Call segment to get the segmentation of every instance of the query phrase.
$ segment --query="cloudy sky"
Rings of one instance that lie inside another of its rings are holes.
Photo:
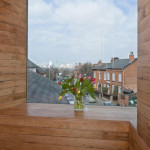
[[[53,63],[68,63],[89,62],[96,63],[100,59],[104,62],[109,62],[112,57],[127,58],[131,50],[137,55],[137,0],[29,0],[29,58],[35,62],[35,63],[48,64],[49,61],[53,61]]]

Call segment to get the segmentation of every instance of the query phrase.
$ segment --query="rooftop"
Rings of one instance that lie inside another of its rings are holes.
[[[100,70],[115,69],[124,69],[125,68],[137,60],[137,59],[136,57],[133,61],[129,62],[129,59],[119,59],[111,63],[103,63],[102,65],[92,68],[94,70]]]
[[[59,94],[61,91],[61,89],[59,85],[54,81],[50,80],[47,78],[32,71],[28,71],[27,76],[27,88],[28,92],[27,93],[28,99],[27,97],[27,102],[34,103],[43,103],[60,104],[68,104],[67,100],[64,99],[60,101],[58,100]]]
[[[27,64],[28,68],[36,68],[39,73],[44,74],[46,73],[46,71],[34,63],[30,60],[28,58]]]

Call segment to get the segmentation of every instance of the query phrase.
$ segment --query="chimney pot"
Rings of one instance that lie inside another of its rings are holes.
[[[132,52],[130,52],[129,58],[129,62],[133,61],[134,59],[134,53]]]

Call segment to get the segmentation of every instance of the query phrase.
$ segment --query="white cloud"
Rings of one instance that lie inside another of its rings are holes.
[[[29,0],[29,58],[33,59],[37,63],[43,62],[47,62],[50,60],[56,61],[73,62],[73,63],[82,61],[83,62],[89,61],[96,62],[100,59],[104,61],[110,61],[110,57],[117,56],[121,58],[128,57],[129,53],[132,49],[136,54],[137,48],[137,18],[136,5],[133,5],[126,0],[122,0],[123,4],[118,0],[63,0],[47,1],[47,3],[42,0]]]

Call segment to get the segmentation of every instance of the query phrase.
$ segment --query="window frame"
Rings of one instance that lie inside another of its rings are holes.
[[[118,75],[118,82],[121,83],[122,83],[122,74],[120,72]]]

